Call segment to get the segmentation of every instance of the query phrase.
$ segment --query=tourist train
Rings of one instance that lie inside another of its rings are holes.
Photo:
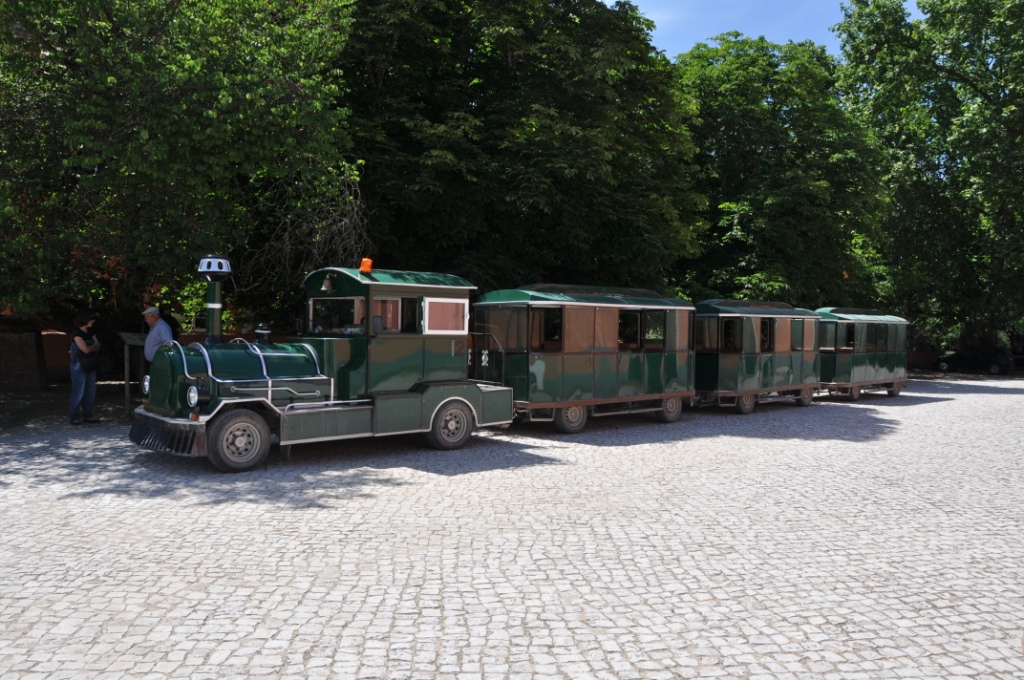
[[[907,381],[907,321],[880,311],[829,307],[813,311],[778,302],[711,300],[695,303],[639,289],[541,284],[485,293],[470,304],[475,285],[455,275],[375,269],[368,258],[357,268],[323,268],[308,274],[303,284],[307,300],[301,331],[283,343],[270,342],[265,332],[253,343],[240,338],[224,343],[221,330],[221,283],[232,274],[230,262],[215,254],[201,260],[198,272],[207,279],[207,339],[185,346],[172,341],[159,349],[142,384],[146,402],[136,409],[130,439],[142,448],[190,457],[205,456],[219,471],[246,471],[263,464],[273,443],[286,453],[293,444],[421,432],[438,450],[464,447],[476,428],[505,427],[515,421],[548,422],[564,434],[583,431],[589,418],[615,414],[648,412],[661,422],[676,422],[687,407],[724,406],[749,414],[759,402],[786,400],[808,407],[816,395],[839,395],[855,401],[864,390],[883,390],[896,397]]]

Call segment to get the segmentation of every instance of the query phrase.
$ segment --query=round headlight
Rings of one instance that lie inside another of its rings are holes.
[[[196,386],[191,386],[188,390],[186,395],[187,403],[189,407],[194,407],[198,402],[199,395],[198,390]]]
[[[142,389],[143,393],[148,395],[150,391],[150,375],[145,375],[142,382]]]

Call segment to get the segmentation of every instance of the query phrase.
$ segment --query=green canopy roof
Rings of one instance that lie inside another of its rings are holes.
[[[693,309],[693,303],[682,299],[662,297],[652,291],[642,289],[552,284],[534,284],[514,289],[503,289],[486,293],[478,298],[477,305],[521,304],[540,306],[578,305],[587,306],[620,307],[628,306],[649,308]]]
[[[830,320],[861,321],[865,321],[904,324],[908,323],[905,319],[893,315],[889,315],[879,310],[835,307],[827,307],[816,310],[823,319]]]
[[[786,303],[770,301],[712,299],[698,302],[696,306],[698,315],[719,315],[772,316],[818,318],[818,314],[809,310],[801,308],[796,308]]]
[[[309,295],[321,296],[334,291],[344,294],[354,294],[370,286],[401,290],[405,288],[441,288],[465,291],[473,290],[477,287],[462,278],[451,274],[375,269],[368,273],[362,273],[357,269],[329,267],[317,270],[307,275],[302,285]]]

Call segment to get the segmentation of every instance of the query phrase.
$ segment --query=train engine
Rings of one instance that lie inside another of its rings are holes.
[[[306,276],[307,303],[303,333],[282,343],[250,342],[240,338],[226,343],[221,338],[221,284],[231,274],[230,262],[218,255],[202,259],[198,272],[207,279],[207,339],[187,346],[171,341],[157,351],[143,385],[147,401],[136,409],[130,439],[142,448],[184,456],[206,456],[218,470],[233,472],[251,470],[264,462],[273,442],[285,450],[293,444],[419,432],[426,433],[428,443],[439,450],[464,447],[476,427],[505,427],[513,420],[512,388],[469,378],[469,293],[475,288],[462,278],[444,274],[376,270],[367,258],[359,269],[325,268]]]

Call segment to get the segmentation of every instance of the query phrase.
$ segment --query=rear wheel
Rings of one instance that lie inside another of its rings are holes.
[[[897,383],[895,383],[887,389],[887,394],[892,397],[896,397],[901,393],[902,385]]]
[[[472,434],[473,426],[472,414],[469,409],[462,401],[451,401],[442,405],[435,415],[431,429],[427,434],[428,443],[434,448],[442,450],[453,450],[463,447],[469,440]]]
[[[681,418],[683,405],[681,397],[671,397],[662,400],[660,410],[655,412],[655,417],[659,422],[668,423],[672,423],[677,421]]]
[[[254,412],[246,409],[235,409],[216,417],[207,432],[208,457],[212,465],[219,470],[226,472],[242,472],[252,470],[264,462],[270,450],[270,433],[268,425],[263,418]]]
[[[746,393],[737,397],[735,409],[738,413],[746,415],[752,413],[756,404],[756,396],[752,393]]]
[[[813,401],[814,391],[813,387],[804,387],[799,393],[799,395],[796,399],[796,404],[802,407],[806,407],[811,405]]]
[[[861,390],[859,386],[851,386],[848,396],[848,400],[854,402],[859,400]]]
[[[937,369],[941,372],[948,372],[950,369],[950,365],[944,361],[937,364]]]
[[[553,420],[555,428],[560,432],[568,434],[574,434],[582,431],[585,427],[587,420],[587,412],[586,407],[577,405],[556,409]]]
[[[989,373],[993,375],[997,375],[1003,373],[1003,366],[997,363],[992,363],[989,368]]]

